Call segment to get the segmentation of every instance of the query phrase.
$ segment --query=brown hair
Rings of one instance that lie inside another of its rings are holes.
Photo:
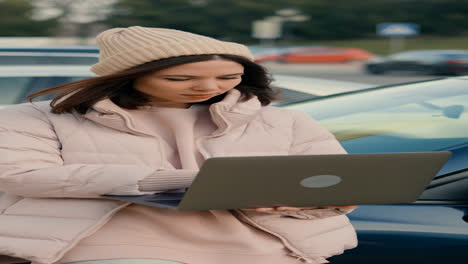
[[[223,55],[195,55],[174,57],[153,61],[113,74],[99,77],[95,77],[68,83],[45,89],[28,95],[27,98],[30,101],[36,97],[48,94],[58,93],[51,102],[52,112],[57,114],[66,113],[70,113],[74,110],[81,114],[85,114],[93,104],[103,99],[108,98],[120,107],[128,109],[136,109],[140,106],[148,105],[150,101],[150,97],[145,94],[134,89],[133,84],[136,79],[150,73],[171,67],[188,63],[218,59],[231,60],[244,66],[244,72],[241,83],[235,87],[242,93],[244,100],[257,96],[262,105],[269,105],[275,98],[275,94],[270,85],[271,79],[266,70],[261,66],[241,56],[229,55],[221,54]],[[210,104],[221,101],[226,94],[222,94],[200,103],[201,104]]]

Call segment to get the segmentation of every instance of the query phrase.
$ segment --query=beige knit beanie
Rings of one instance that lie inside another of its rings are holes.
[[[187,32],[177,30],[161,28],[151,28],[136,26],[126,28],[115,28],[107,30],[99,34],[96,39],[100,52],[99,62],[92,66],[91,71],[99,75],[109,75],[148,62],[164,58],[174,57],[188,55],[217,54],[226,54],[242,56],[250,60],[254,59],[248,48],[241,44],[230,42],[221,41],[208,37]]]

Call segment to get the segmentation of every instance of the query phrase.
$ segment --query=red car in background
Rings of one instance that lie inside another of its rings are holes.
[[[289,49],[284,52],[280,54],[272,54],[269,56],[261,56],[254,61],[259,62],[274,61],[284,63],[340,63],[354,61],[366,61],[376,55],[361,49],[354,48],[332,47],[303,47],[301,48],[297,48]]]

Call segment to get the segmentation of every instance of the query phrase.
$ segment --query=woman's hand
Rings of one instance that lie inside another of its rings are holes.
[[[262,212],[281,211],[298,211],[302,210],[321,209],[331,209],[335,208],[340,209],[340,208],[345,209],[355,209],[358,207],[355,205],[347,205],[343,206],[330,206],[310,207],[289,207],[285,206],[267,207],[263,207],[247,209],[243,209],[241,210],[250,211]]]

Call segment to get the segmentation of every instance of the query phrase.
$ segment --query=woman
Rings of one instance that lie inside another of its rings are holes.
[[[232,263],[326,263],[326,258],[356,246],[355,232],[345,215],[355,206],[311,208],[293,208],[287,207],[186,212],[149,207],[99,198],[104,194],[133,195],[179,190],[189,187],[204,160],[216,156],[285,155],[345,153],[343,149],[332,135],[305,114],[268,106],[274,97],[264,68],[252,62],[252,56],[245,46],[177,30],[135,27],[109,29],[97,37],[101,60],[91,68],[99,77],[66,84],[33,94],[29,99],[49,93],[59,94],[50,102],[30,103],[12,106],[0,111],[0,191],[5,192],[0,201],[0,254],[26,259],[38,263],[64,263],[90,261],[94,263],[182,263],[199,264]]]

